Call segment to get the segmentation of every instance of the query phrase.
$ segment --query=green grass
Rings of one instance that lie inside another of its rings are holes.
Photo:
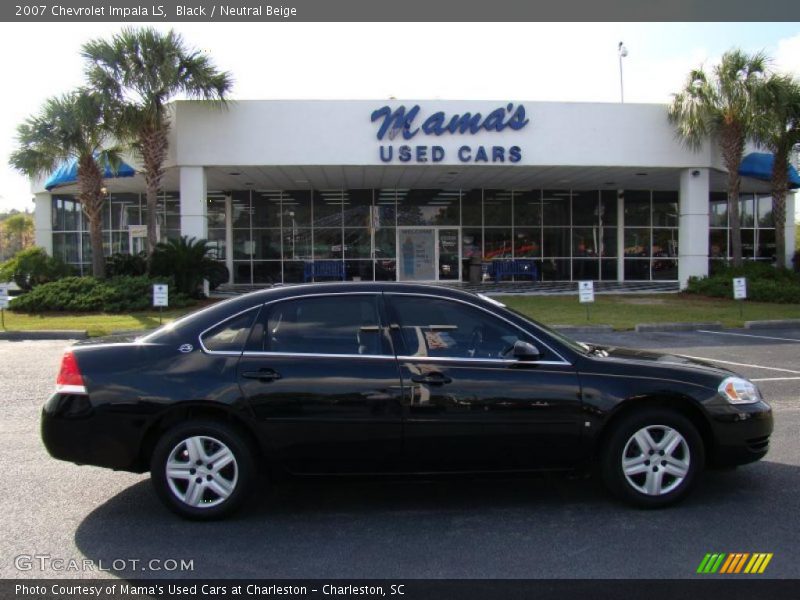
[[[660,294],[656,295],[595,295],[596,301],[589,307],[590,318],[587,322],[585,305],[579,304],[577,296],[504,296],[496,298],[511,307],[547,325],[575,325],[608,324],[617,329],[631,329],[638,323],[673,322],[699,322],[718,321],[727,327],[742,327],[746,320],[800,318],[800,304],[780,304],[745,302],[741,304],[742,314],[740,318],[740,305],[736,301],[683,294]]]
[[[800,318],[800,304],[778,304],[747,302],[742,304],[742,317],[739,316],[740,305],[732,300],[709,298],[683,294],[660,294],[656,295],[597,295],[595,303],[590,306],[590,320],[586,319],[586,307],[578,302],[577,296],[502,296],[497,299],[547,325],[567,325],[608,324],[617,329],[631,329],[638,323],[704,321],[720,321],[725,327],[742,327],[745,320]],[[5,311],[5,325],[7,330],[57,330],[64,329],[87,330],[90,336],[108,335],[113,331],[150,329],[159,325],[159,312],[153,311],[125,314],[84,314],[52,313],[41,315],[24,314]],[[199,308],[199,306],[182,309],[165,310],[162,315],[165,323]]]
[[[146,311],[127,314],[83,313],[63,313],[29,314],[4,311],[5,327],[8,331],[51,330],[86,330],[90,336],[95,337],[109,334],[113,331],[151,329],[159,326],[159,311]],[[166,323],[198,308],[198,306],[181,309],[165,310],[163,314],[163,322]]]

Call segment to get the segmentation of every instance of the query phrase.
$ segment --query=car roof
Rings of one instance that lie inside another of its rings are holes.
[[[289,285],[279,285],[247,293],[228,299],[186,316],[167,327],[160,329],[143,338],[148,341],[155,341],[172,332],[191,330],[201,331],[251,307],[276,300],[323,294],[371,293],[392,292],[421,294],[455,299],[485,306],[490,302],[476,294],[444,286],[399,282],[349,282],[332,282]]]

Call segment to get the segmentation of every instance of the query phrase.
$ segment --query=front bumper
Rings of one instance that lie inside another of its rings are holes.
[[[138,459],[141,436],[141,429],[120,415],[108,410],[99,410],[92,406],[87,395],[55,393],[46,403],[42,410],[41,423],[41,437],[46,449],[53,458],[70,462],[98,466],[120,470],[141,471]]]
[[[773,414],[770,406],[764,401],[743,405],[732,405],[722,399],[717,403],[707,407],[715,440],[708,462],[713,466],[734,466],[757,461],[764,457],[769,449],[770,437],[773,430]]]

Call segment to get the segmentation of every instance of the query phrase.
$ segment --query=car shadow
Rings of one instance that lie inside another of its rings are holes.
[[[113,497],[86,516],[75,533],[76,546],[88,558],[107,566],[120,559],[139,559],[141,564],[112,571],[122,578],[346,578],[689,577],[706,551],[767,551],[777,553],[772,570],[777,572],[781,547],[788,558],[796,542],[793,527],[798,509],[800,467],[765,461],[733,470],[707,472],[691,496],[678,506],[660,510],[640,510],[618,503],[607,495],[596,480],[563,476],[509,477],[453,477],[434,479],[307,480],[291,478],[261,489],[241,512],[224,522],[189,522],[172,515],[158,502],[147,481],[139,482]],[[146,570],[151,559],[193,560],[192,571]],[[785,567],[796,577],[798,566],[786,563]]]

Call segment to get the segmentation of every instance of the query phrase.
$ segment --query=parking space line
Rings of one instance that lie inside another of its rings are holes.
[[[783,381],[800,380],[800,377],[776,377],[774,378],[754,378],[749,380],[755,382],[778,381]]]
[[[687,358],[719,363],[730,364],[730,365],[746,367],[782,372],[800,375],[800,371],[795,370],[772,367],[736,362],[713,358],[693,356],[682,354],[679,356],[683,356]]]
[[[800,339],[779,337],[748,334],[730,332],[726,332],[707,330],[696,330],[700,333],[705,333],[719,335],[723,335],[745,337],[773,340],[786,341],[800,343]]]

